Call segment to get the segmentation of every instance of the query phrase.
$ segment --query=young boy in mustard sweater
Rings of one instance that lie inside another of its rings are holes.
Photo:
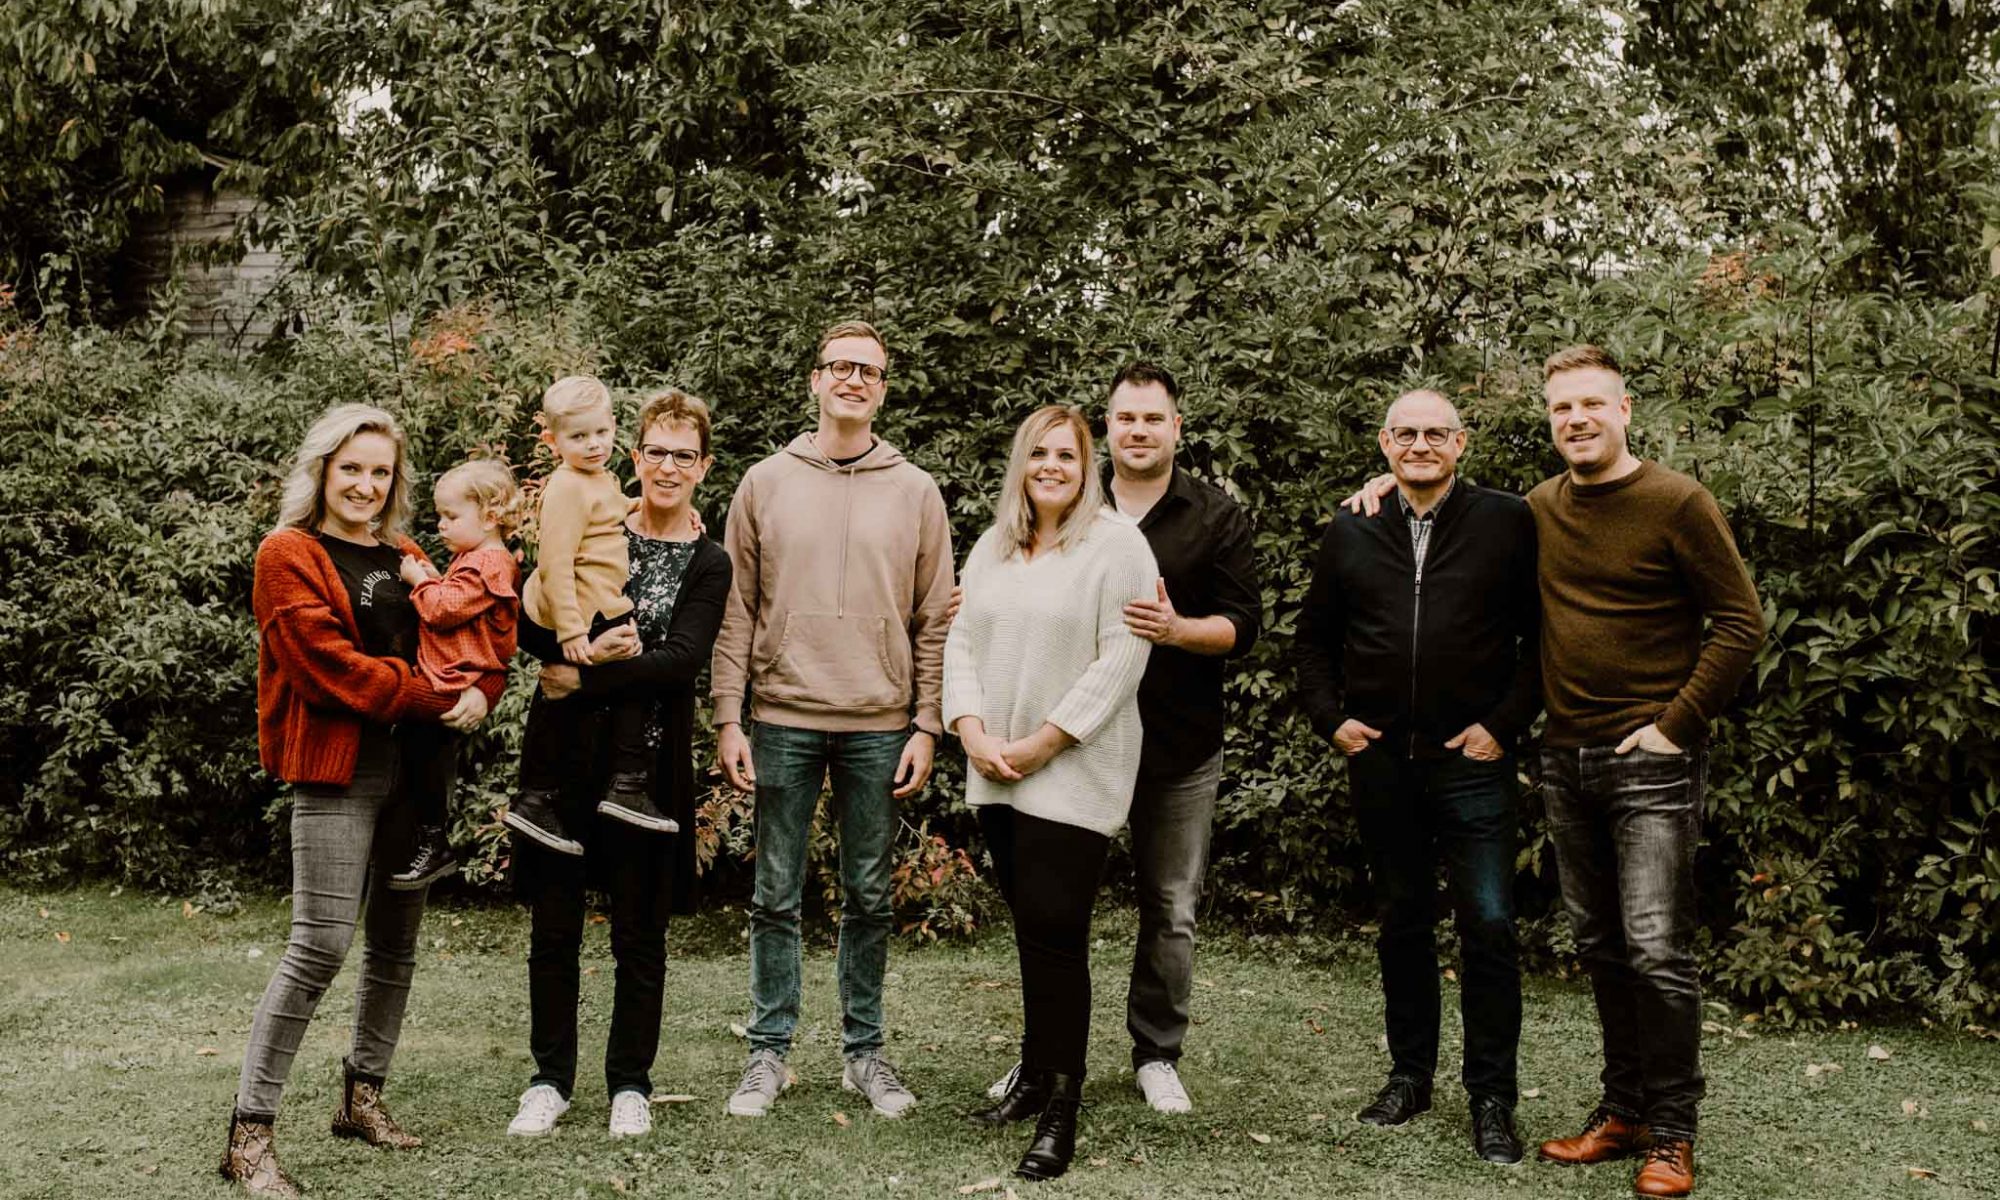
[[[534,652],[558,645],[564,661],[588,666],[590,640],[613,626],[630,622],[633,603],[623,594],[629,571],[625,523],[632,504],[608,466],[615,445],[616,425],[609,389],[592,376],[569,376],[554,383],[542,396],[543,440],[553,448],[560,463],[544,484],[540,499],[538,564],[522,592],[522,644]],[[510,828],[559,853],[580,855],[584,849],[565,827],[558,802],[566,759],[580,742],[586,708],[576,700],[549,701],[538,692],[532,702],[523,741],[520,795],[502,820]],[[678,832],[678,823],[658,811],[650,796],[650,752],[646,738],[647,704],[634,701],[611,704],[607,715],[611,778],[597,812],[626,824],[658,832]]]

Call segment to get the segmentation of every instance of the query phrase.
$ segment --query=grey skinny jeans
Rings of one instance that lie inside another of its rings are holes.
[[[292,927],[289,944],[255,1012],[239,1079],[236,1111],[246,1116],[273,1120],[295,1055],[319,1002],[341,965],[359,923],[364,941],[361,975],[357,983],[352,1047],[348,1060],[356,1074],[378,1080],[386,1074],[400,1032],[416,960],[418,933],[428,890],[392,891],[384,883],[398,864],[389,860],[408,850],[411,807],[398,801],[395,787],[398,759],[395,742],[386,728],[365,729],[354,775],[347,787],[301,785],[295,790],[291,818],[293,861]]]

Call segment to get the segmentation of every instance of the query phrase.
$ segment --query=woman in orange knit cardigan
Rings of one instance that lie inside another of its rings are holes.
[[[263,769],[292,785],[293,908],[290,942],[254,1014],[221,1170],[253,1195],[290,1197],[298,1190],[278,1167],[272,1136],[280,1096],[304,1031],[360,925],[364,943],[353,1040],[332,1132],[397,1149],[418,1144],[381,1107],[380,1088],[398,1037],[415,963],[417,936],[427,891],[391,891],[385,884],[409,841],[409,805],[396,803],[398,756],[391,728],[397,722],[428,719],[467,732],[482,721],[504,682],[496,674],[459,693],[437,692],[413,669],[418,619],[399,569],[403,554],[423,554],[406,536],[410,486],[404,435],[394,418],[377,407],[344,404],[329,411],[307,432],[284,488],[279,525],[258,547],[252,600],[259,632],[258,727]]]

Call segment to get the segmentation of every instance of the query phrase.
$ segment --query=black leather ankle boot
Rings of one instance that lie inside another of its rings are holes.
[[[1043,1181],[1057,1178],[1066,1173],[1074,1157],[1078,1114],[1081,1102],[1082,1077],[1051,1072],[1046,1077],[1047,1099],[1037,1123],[1033,1141],[1016,1169],[1017,1176],[1030,1181]]]
[[[966,1119],[973,1124],[983,1126],[999,1126],[1035,1117],[1043,1111],[1049,1098],[1048,1073],[1024,1068],[1016,1075],[1013,1085],[997,1103],[992,1106],[968,1113]]]

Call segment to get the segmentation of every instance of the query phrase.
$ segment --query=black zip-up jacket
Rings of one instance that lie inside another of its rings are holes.
[[[1301,694],[1315,732],[1329,740],[1343,721],[1354,717],[1384,733],[1378,744],[1401,757],[1432,758],[1454,753],[1443,744],[1476,722],[1511,751],[1541,710],[1535,528],[1525,499],[1460,479],[1437,508],[1421,576],[1417,570],[1407,517],[1393,496],[1372,519],[1342,510],[1327,525],[1304,609],[1298,651]]]

